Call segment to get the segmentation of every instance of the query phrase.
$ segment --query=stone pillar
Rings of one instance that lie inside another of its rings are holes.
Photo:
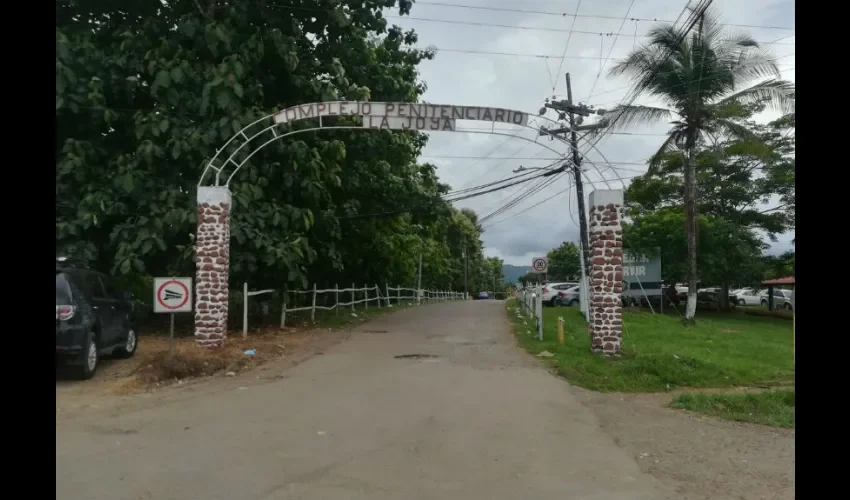
[[[223,344],[227,334],[229,288],[230,209],[231,203],[231,193],[227,187],[199,187],[197,194],[197,222],[198,226],[195,244],[196,267],[195,290],[195,324],[194,333],[197,344],[206,347],[216,347]]]
[[[600,353],[611,356],[620,353],[622,340],[622,303],[621,299],[623,276],[623,250],[622,221],[624,195],[622,190],[596,190],[589,195],[589,244],[591,248],[591,270],[590,305],[592,342],[591,347],[593,353]]]

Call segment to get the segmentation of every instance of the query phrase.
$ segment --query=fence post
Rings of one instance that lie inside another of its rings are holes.
[[[280,324],[281,329],[285,328],[286,315],[287,303],[286,305],[287,299],[287,287],[285,286],[283,290],[282,301],[281,323]]]
[[[243,340],[247,338],[248,322],[248,286],[247,282],[243,282],[243,333],[242,331]]]
[[[355,289],[355,285],[356,284],[352,283],[351,293],[352,297],[351,304],[351,309],[352,313],[354,313],[355,307],[354,308],[354,303],[356,299]]]
[[[338,284],[339,283],[335,284],[335,309],[337,316],[339,313],[339,289]]]
[[[380,291],[379,287],[376,282],[376,287],[377,303],[379,310],[381,307],[381,302]]]
[[[365,310],[368,310],[369,297],[368,296],[368,289],[367,284],[364,284],[364,294],[365,298],[364,307]]]
[[[400,303],[401,288],[400,285],[397,284],[397,305],[401,304]]]
[[[314,282],[313,291],[312,301],[311,314],[311,323],[315,323],[316,300],[317,292],[317,287],[316,282]]]
[[[542,297],[542,287],[538,283],[538,294],[536,308],[536,314],[538,317],[538,336],[539,340],[543,341],[543,320]]]

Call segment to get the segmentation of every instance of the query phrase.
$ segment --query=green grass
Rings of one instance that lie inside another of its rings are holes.
[[[671,404],[673,408],[683,409],[736,421],[749,422],[779,427],[790,428],[795,428],[795,390],[773,390],[759,393],[725,394],[709,394],[687,393],[676,396]]]
[[[758,317],[736,312],[728,313],[698,312],[696,326],[684,327],[676,314],[654,315],[647,310],[627,309],[624,313],[623,353],[619,358],[608,358],[590,353],[590,334],[578,308],[544,308],[544,339],[539,342],[533,319],[517,318],[515,299],[508,302],[508,315],[515,324],[519,344],[533,354],[546,350],[554,354],[549,360],[557,371],[572,383],[593,390],[608,392],[654,392],[670,390],[679,387],[725,387],[790,383],[794,379],[792,324],[786,320],[768,317]],[[557,316],[565,319],[565,345],[557,345]]]

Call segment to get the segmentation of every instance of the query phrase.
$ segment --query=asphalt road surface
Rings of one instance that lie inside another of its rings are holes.
[[[364,325],[348,340],[269,381],[248,374],[212,381],[203,393],[177,398],[149,399],[143,407],[85,416],[56,424],[57,498],[97,500],[146,499],[260,500],[265,499],[500,499],[641,500],[674,498],[656,479],[640,470],[636,462],[603,431],[593,413],[577,401],[567,383],[555,377],[514,344],[502,301],[471,301],[429,305],[401,311]],[[430,358],[398,358],[394,357],[422,353]]]

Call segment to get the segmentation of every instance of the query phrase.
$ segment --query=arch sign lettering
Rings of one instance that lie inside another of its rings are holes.
[[[423,103],[339,101],[298,105],[287,108],[274,115],[274,121],[278,124],[305,119],[332,116],[360,116],[363,120],[362,128],[394,130],[456,131],[456,120],[484,121],[522,126],[528,126],[528,113],[498,108],[429,104]]]

